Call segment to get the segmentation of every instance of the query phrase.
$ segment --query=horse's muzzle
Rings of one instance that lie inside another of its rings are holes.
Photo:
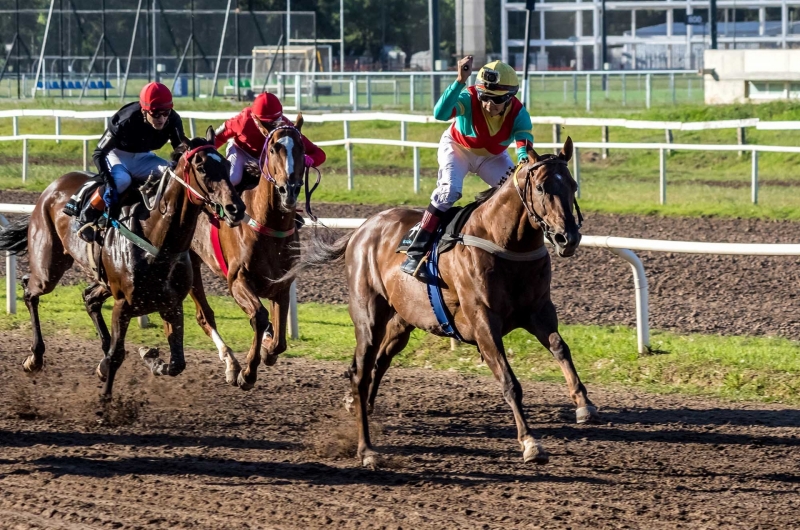
[[[241,206],[235,203],[231,203],[224,206],[224,208],[226,213],[225,220],[229,227],[235,227],[239,225],[242,221],[244,217],[245,211],[243,202]]]
[[[555,247],[559,257],[569,257],[573,256],[579,245],[581,238],[581,234],[577,230],[573,232],[562,232],[554,234],[552,238],[552,242]]]

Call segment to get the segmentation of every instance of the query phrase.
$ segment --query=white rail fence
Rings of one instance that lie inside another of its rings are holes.
[[[781,256],[800,256],[800,244],[751,244],[672,241],[584,235],[579,246],[586,247],[605,248],[626,261],[631,265],[634,283],[637,338],[637,351],[641,354],[648,352],[650,348],[649,305],[648,282],[643,264],[634,251],[666,252],[714,255]],[[16,257],[6,252],[6,285],[7,313],[16,313]],[[352,219],[320,218],[317,223],[331,228],[344,229],[357,229],[366,219]],[[296,285],[292,284],[290,300],[289,325],[291,337],[296,340],[299,336],[299,328],[297,314]],[[33,205],[0,204],[0,214],[20,214],[33,212]],[[139,323],[143,327],[147,326],[147,317],[140,317]],[[3,215],[0,215],[0,225],[7,226],[8,222]],[[307,224],[312,224],[310,220],[306,219]]]

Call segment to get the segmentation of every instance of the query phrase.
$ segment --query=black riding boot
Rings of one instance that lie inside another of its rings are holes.
[[[407,257],[401,266],[401,270],[406,273],[416,277],[421,280],[427,282],[429,279],[423,263],[421,267],[421,263],[427,253],[430,245],[433,239],[433,233],[420,228],[416,235],[414,240],[409,247],[407,251]]]
[[[90,243],[95,242],[96,234],[96,226],[99,219],[103,212],[95,208],[90,200],[87,200],[83,208],[77,221],[77,231],[80,238],[85,241]]]

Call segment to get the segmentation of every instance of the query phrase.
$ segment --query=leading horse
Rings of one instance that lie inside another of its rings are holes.
[[[194,268],[194,282],[190,293],[196,305],[197,322],[218,348],[220,359],[226,363],[226,381],[245,390],[252,389],[257,379],[257,368],[261,361],[268,365],[274,364],[278,355],[287,349],[286,328],[290,295],[290,282],[274,282],[293,267],[299,257],[295,220],[296,204],[305,176],[304,156],[305,152],[301,134],[303,119],[299,114],[294,126],[278,125],[267,128],[255,120],[266,140],[263,153],[257,167],[253,164],[246,169],[244,178],[256,181],[255,185],[243,181],[244,188],[251,188],[241,194],[247,211],[245,224],[236,228],[221,226],[209,218],[200,219],[192,245],[192,261]],[[242,369],[231,349],[219,335],[214,313],[206,298],[199,267],[203,261],[215,275],[226,280],[230,292],[241,309],[249,316],[254,337],[246,358],[246,367]],[[262,304],[260,298],[271,300],[272,318]]]
[[[522,389],[506,358],[502,337],[514,329],[523,328],[536,337],[555,357],[565,377],[579,423],[598,420],[598,414],[576,372],[568,346],[559,333],[556,310],[550,298],[551,269],[550,256],[543,247],[545,236],[552,242],[559,257],[573,256],[580,240],[579,226],[572,212],[577,185],[567,166],[573,152],[573,142],[568,137],[559,155],[538,155],[532,148],[528,149],[529,163],[517,166],[512,178],[478,198],[479,205],[463,227],[462,233],[494,244],[495,254],[476,246],[459,245],[438,257],[443,302],[464,342],[475,345],[502,388],[504,397],[512,409],[525,462],[547,463],[549,456],[529,428],[522,406]],[[394,208],[371,217],[359,229],[330,245],[315,237],[300,264],[288,274],[292,277],[308,267],[324,265],[344,257],[350,294],[349,311],[354,324],[357,344],[349,372],[358,428],[358,454],[363,465],[377,466],[380,458],[370,442],[368,416],[371,385],[374,392],[392,357],[407,345],[411,331],[416,327],[437,335],[446,335],[432,310],[426,284],[400,271],[403,255],[396,253],[397,242],[421,219],[422,211]]]
[[[151,212],[129,192],[123,201],[118,229],[108,229],[101,248],[83,241],[72,228],[72,218],[63,213],[64,205],[93,175],[74,171],[64,175],[48,186],[40,196],[30,217],[17,221],[0,233],[0,250],[19,252],[29,250],[30,274],[23,278],[24,300],[30,314],[33,334],[32,353],[22,364],[27,372],[38,372],[43,368],[45,348],[38,311],[39,298],[54,289],[65,272],[77,261],[84,270],[98,270],[95,280],[83,293],[85,306],[101,338],[104,356],[97,368],[97,375],[104,381],[103,396],[110,399],[116,373],[125,358],[124,340],[131,318],[156,312],[162,317],[170,349],[170,360],[168,366],[158,359],[145,358],[155,374],[177,376],[185,367],[183,344],[183,302],[192,284],[192,269],[188,252],[198,218],[209,206],[231,226],[241,223],[244,213],[244,205],[228,180],[228,163],[214,149],[214,131],[209,127],[206,137],[184,142],[172,155],[178,167],[164,175]],[[112,331],[110,335],[101,313],[102,303],[113,296]],[[141,246],[151,245],[148,252],[120,233],[125,227],[144,241]]]

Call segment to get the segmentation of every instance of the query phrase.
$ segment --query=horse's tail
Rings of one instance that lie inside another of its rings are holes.
[[[10,223],[7,227],[0,229],[0,251],[7,251],[13,254],[24,254],[28,249],[28,228],[31,217],[27,216]]]
[[[303,246],[301,259],[277,281],[279,282],[292,281],[303,272],[311,268],[322,266],[335,262],[340,261],[344,258],[347,247],[352,236],[356,232],[351,232],[337,239],[335,237],[335,233],[329,230],[315,230],[314,234],[308,243]]]

